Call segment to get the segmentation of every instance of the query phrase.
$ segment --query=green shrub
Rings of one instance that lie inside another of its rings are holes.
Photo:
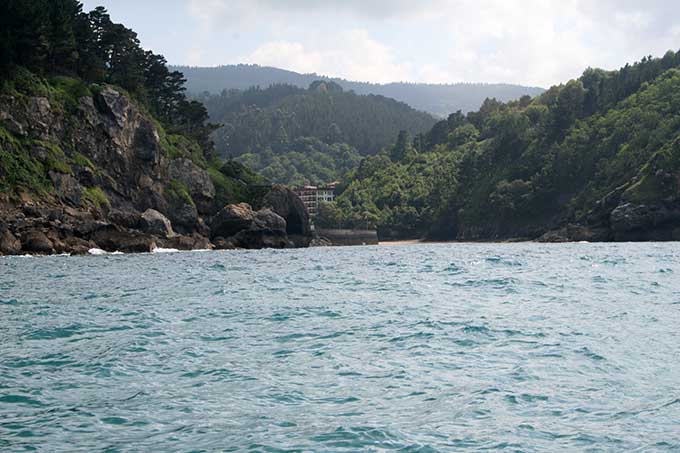
[[[190,194],[187,186],[183,183],[177,180],[172,179],[174,180],[170,180],[165,190],[165,195],[168,201],[175,202],[179,202],[187,204],[194,205],[194,202]]]
[[[61,147],[57,144],[40,140],[36,140],[32,143],[47,150],[47,157],[44,162],[46,169],[66,174],[73,174],[73,171],[69,164],[69,161]]]
[[[65,110],[69,112],[74,112],[78,109],[80,97],[92,97],[92,92],[87,84],[81,80],[63,76],[56,76],[49,79],[50,89],[50,100],[58,105],[64,106]]]
[[[184,158],[188,159],[201,168],[206,169],[208,165],[203,155],[203,151],[198,143],[184,136],[175,134],[164,134],[161,138],[161,147],[170,159]]]
[[[46,195],[54,189],[51,181],[47,178],[45,166],[39,161],[31,156],[26,147],[21,141],[17,139],[1,126],[0,129],[0,192],[9,193],[13,194],[19,191],[24,191],[38,195]]]
[[[101,208],[105,206],[110,206],[110,203],[106,195],[100,187],[96,186],[95,187],[91,187],[83,189],[82,199],[81,197],[82,203],[90,202],[90,203],[98,208]]]
[[[93,170],[97,169],[90,159],[80,153],[76,152],[70,159],[72,164],[77,166],[89,168]]]

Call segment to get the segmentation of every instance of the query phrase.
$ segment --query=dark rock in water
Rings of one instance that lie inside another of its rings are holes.
[[[18,255],[21,251],[21,243],[4,225],[0,225],[0,254],[5,255]]]
[[[95,232],[90,238],[102,249],[109,252],[114,252],[119,251],[125,253],[145,253],[153,251],[156,247],[155,239],[150,235],[137,232],[127,231],[109,227]]]
[[[206,237],[199,235],[186,236],[182,235],[178,235],[162,242],[162,246],[166,248],[182,250],[209,250],[214,247]]]
[[[213,244],[215,249],[220,250],[232,250],[237,248],[237,247],[233,242],[231,239],[226,239],[222,237],[217,237],[213,239]]]
[[[211,179],[207,171],[199,167],[190,160],[185,158],[177,158],[170,162],[168,168],[169,179],[178,181],[185,185],[188,189],[190,195],[196,204],[197,211],[203,214],[209,214],[213,207],[213,202],[215,195],[215,188]]]
[[[251,229],[249,230],[243,230],[231,238],[233,242],[238,248],[251,249],[273,248],[277,249],[290,248],[295,247],[288,239],[285,231],[275,231],[264,229]]]
[[[219,249],[244,248],[248,249],[271,248],[284,248],[296,246],[289,240],[286,230],[287,221],[271,209],[267,208],[254,212],[249,204],[242,203],[235,205],[229,205],[222,209],[213,220],[211,231],[215,247]]]
[[[326,238],[322,237],[314,237],[310,243],[309,244],[310,247],[330,247],[333,245],[331,241]]]
[[[559,229],[547,232],[537,239],[538,242],[556,243],[565,242],[580,242],[584,241],[591,242],[600,242],[610,240],[610,229],[603,227],[591,227],[580,225],[573,225],[571,224]]]
[[[25,233],[22,237],[22,250],[29,253],[46,254],[52,254],[55,252],[53,244],[43,232],[38,230],[33,230]]]
[[[286,222],[286,232],[290,235],[308,236],[311,240],[312,235],[308,212],[302,201],[292,190],[280,185],[276,185],[272,189],[264,198],[262,204],[263,208],[269,208],[284,219]]]
[[[65,239],[63,242],[66,248],[65,252],[75,255],[84,255],[88,254],[89,250],[94,248],[98,248],[96,243],[72,236]]]
[[[559,243],[570,242],[571,240],[568,235],[566,228],[560,228],[562,229],[549,231],[544,234],[535,240],[538,242],[549,243]]]
[[[637,205],[630,203],[624,203],[615,208],[611,213],[610,218],[611,229],[616,233],[628,232],[634,230],[640,229],[651,226],[653,218],[648,207],[644,205]]]
[[[244,230],[250,229],[254,222],[254,213],[250,205],[246,203],[227,205],[214,216],[211,223],[211,237],[230,237]]]
[[[658,202],[647,205],[630,203],[623,203],[611,212],[610,222],[615,240],[624,241],[631,241],[652,240],[665,241],[674,239],[674,230],[680,226],[680,205],[672,202]]]
[[[158,236],[162,238],[168,238],[174,236],[174,234],[171,223],[164,215],[157,211],[152,209],[147,209],[141,216],[141,228],[144,232]]]

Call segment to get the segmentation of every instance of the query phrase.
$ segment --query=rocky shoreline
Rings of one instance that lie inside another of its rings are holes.
[[[289,188],[252,182],[254,176],[237,163],[210,161],[198,144],[180,135],[171,135],[123,91],[110,86],[102,86],[91,94],[65,100],[56,95],[46,96],[0,95],[0,145],[4,162],[0,162],[0,230],[0,255],[85,253],[94,248],[125,253],[149,252],[159,247],[183,250],[210,249],[307,247],[312,240],[309,217],[302,201]]]
[[[141,213],[134,210],[124,211],[113,209],[106,212],[79,209],[66,205],[47,205],[28,203],[18,205],[7,202],[0,206],[0,255],[36,254],[40,255],[65,254],[83,255],[95,248],[110,252],[137,253],[150,252],[157,248],[188,250],[275,248],[308,247],[312,239],[306,212],[291,191],[282,187],[275,187],[264,197],[262,209],[255,210],[247,203],[227,205],[201,225],[203,230],[184,234],[174,231],[172,222],[159,211],[150,208]]]

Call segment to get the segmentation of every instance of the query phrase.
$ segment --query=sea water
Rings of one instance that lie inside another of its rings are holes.
[[[270,251],[244,251],[74,257],[0,258],[0,451],[90,452],[183,451],[337,452],[372,451],[434,452],[439,451],[680,451],[680,243],[646,244],[441,244]]]

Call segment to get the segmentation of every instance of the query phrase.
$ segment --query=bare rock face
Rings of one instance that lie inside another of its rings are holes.
[[[160,160],[160,138],[158,132],[153,124],[146,119],[142,119],[139,124],[138,128],[136,129],[133,141],[133,149],[136,157],[141,160],[146,162],[150,162],[158,164]]]
[[[207,171],[199,167],[190,160],[185,158],[180,158],[171,160],[168,166],[168,175],[170,179],[179,181],[187,187],[192,198],[196,204],[197,209],[199,213],[204,214],[209,213],[213,206],[213,202],[215,195],[215,187]]]
[[[13,116],[9,113],[5,111],[0,111],[0,125],[6,128],[9,132],[19,136],[27,136],[26,132],[22,124],[15,120]]]
[[[160,136],[154,124],[124,95],[108,85],[90,101],[85,98],[81,99],[79,106],[79,115],[82,119],[83,126],[74,137],[75,147],[87,151],[87,157],[100,167],[105,169],[110,177],[100,181],[100,185],[109,192],[113,192],[133,201],[142,210],[159,207],[155,200],[160,197],[156,183],[163,177],[163,155],[160,143]]]
[[[59,196],[63,199],[77,206],[81,204],[82,191],[82,187],[76,178],[71,175],[52,171],[50,171],[49,176],[55,187]]]
[[[157,211],[152,209],[149,209],[141,215],[141,228],[144,232],[158,236],[162,238],[168,238],[175,235],[172,228],[171,222],[164,215]]]
[[[123,96],[117,91],[111,87],[106,86],[94,99],[95,104],[99,110],[110,115],[120,129],[124,128],[129,120],[131,105],[127,97]]]

